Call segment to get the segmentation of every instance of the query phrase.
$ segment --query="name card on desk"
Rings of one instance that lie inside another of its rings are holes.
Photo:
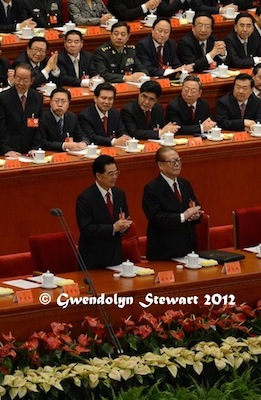
[[[161,88],[169,88],[171,86],[170,81],[170,79],[168,78],[164,79],[160,79],[156,81],[160,84]]]
[[[126,83],[118,83],[115,85],[116,91],[117,93],[121,93],[128,92],[129,88],[128,84]]]
[[[33,301],[33,297],[32,290],[20,290],[15,293],[14,300],[12,301],[19,303],[19,304],[23,304],[32,303]]]
[[[176,18],[172,18],[170,19],[171,25],[171,27],[179,27],[180,25],[180,20]]]
[[[212,15],[213,17],[215,22],[222,22],[223,20],[223,16],[220,14],[216,14]]]
[[[142,151],[147,152],[155,152],[161,147],[159,143],[155,142],[146,142],[144,146],[144,150]]]
[[[5,163],[5,168],[8,169],[20,168],[21,166],[20,161],[18,159],[14,159],[12,160],[6,160]]]
[[[236,274],[241,273],[241,266],[239,261],[233,261],[235,262],[231,262],[225,263],[223,267],[221,272],[227,274]]]
[[[79,97],[83,96],[83,90],[84,92],[83,88],[79,87],[73,87],[75,88],[70,88],[69,90],[72,98]]]
[[[101,31],[100,26],[90,26],[92,27],[88,27],[87,30],[87,34],[91,36],[93,36],[100,35],[101,33]]]
[[[17,37],[14,35],[10,34],[10,35],[3,36],[2,39],[2,44],[9,44],[16,43],[17,41]]]
[[[155,283],[170,283],[175,282],[175,279],[173,270],[169,270],[167,271],[162,271],[157,274],[155,281]]]
[[[50,30],[52,31],[46,31],[44,35],[45,39],[48,40],[58,40],[59,38],[59,32],[54,30]]]
[[[249,69],[240,69],[240,73],[242,73],[252,75],[252,68],[247,68]]]
[[[193,138],[188,138],[188,146],[192,147],[201,146],[203,144],[202,139],[201,137],[191,137]]]
[[[108,155],[113,157],[117,155],[116,148],[112,147],[108,147],[106,148],[102,148],[100,152],[101,155]]]
[[[204,83],[208,83],[213,82],[213,76],[209,73],[205,73],[207,74],[199,74],[198,76],[201,82]]]
[[[135,32],[140,31],[141,27],[140,22],[128,22],[128,24],[130,27],[130,32]]]
[[[52,162],[55,163],[61,163],[68,162],[68,157],[67,153],[55,153],[57,154],[53,154],[52,158]]]
[[[249,140],[249,135],[248,133],[244,131],[245,132],[235,132],[234,135],[234,141],[244,141]]]
[[[63,288],[62,292],[68,294],[68,296],[73,297],[78,297],[80,294],[80,292],[78,283],[73,283],[75,284],[67,285],[63,286]]]

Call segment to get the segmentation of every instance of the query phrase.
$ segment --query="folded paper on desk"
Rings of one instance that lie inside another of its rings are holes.
[[[244,255],[237,253],[224,251],[218,250],[211,250],[207,251],[199,251],[198,253],[200,257],[207,259],[211,259],[218,260],[216,261],[220,264],[223,264],[227,262],[238,261],[244,259],[245,257]]]
[[[134,266],[134,273],[141,276],[147,275],[151,275],[155,273],[155,271],[154,270],[150,268],[146,268],[138,266]],[[108,267],[106,268],[117,272],[122,273],[122,265],[116,265],[118,266]]]

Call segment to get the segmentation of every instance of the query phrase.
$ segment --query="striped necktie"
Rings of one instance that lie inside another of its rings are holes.
[[[57,122],[59,129],[60,135],[63,136],[63,120],[61,117]]]

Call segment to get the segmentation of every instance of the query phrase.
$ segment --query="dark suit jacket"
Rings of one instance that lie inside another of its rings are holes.
[[[168,0],[162,0],[157,9],[157,15],[159,16],[166,17],[170,17],[174,14],[178,12],[179,10],[183,10],[184,11],[190,8],[191,8],[189,1],[185,0],[183,3],[179,0],[173,0],[170,5],[170,1]]]
[[[10,67],[10,65],[9,60],[2,58],[0,58],[0,82],[3,86],[4,87],[8,86],[8,82],[7,77],[8,70]]]
[[[40,128],[27,127],[27,118],[31,118],[34,113],[34,118],[39,118],[40,126],[43,110],[43,96],[39,93],[32,89],[29,89],[26,104],[25,111],[23,111],[20,99],[16,90],[15,87],[13,87],[1,93],[0,94],[0,154],[3,155],[7,152],[13,150],[25,154],[30,150],[41,147],[41,143]]]
[[[237,101],[234,97],[232,91],[226,95],[218,99],[216,109],[216,119],[219,127],[226,130],[243,131],[244,129],[244,121],[241,116],[241,111]],[[248,100],[244,116],[244,119],[248,119],[256,121],[256,122],[261,121],[261,104],[260,99],[253,94],[251,94]]]
[[[216,0],[192,0],[191,3],[191,8],[197,12],[205,11],[211,14],[218,14],[219,12],[218,1]],[[247,10],[247,9],[252,7],[252,1],[246,0],[235,0],[232,2],[236,5],[238,5],[238,9],[241,10]],[[222,3],[224,7],[225,6],[231,3],[231,0],[225,0],[220,3]]]
[[[182,64],[186,64],[195,63],[193,68],[194,72],[198,72],[207,69],[209,69],[209,65],[206,56],[202,52],[199,42],[195,37],[191,31],[187,34],[181,38],[178,44],[177,51],[178,56]],[[218,40],[213,34],[207,40],[207,53],[212,50],[213,46],[214,46],[214,42]],[[219,64],[224,62],[218,55],[213,59]]]
[[[227,35],[225,39],[228,55],[227,59],[227,63],[229,67],[238,68],[250,68],[254,66],[254,62],[253,57],[257,56],[261,57],[261,43],[260,36],[257,31],[254,31],[252,35],[248,39],[247,47],[248,55],[246,55],[243,46],[238,37],[235,31],[234,31]]]
[[[158,139],[159,137],[158,133],[159,129],[165,127],[165,122],[163,108],[160,103],[155,104],[151,111],[151,125],[152,129],[148,129],[147,124],[146,117],[143,111],[140,107],[137,100],[135,100],[126,104],[121,110],[121,116],[124,124],[129,135],[138,139]]]
[[[96,49],[93,54],[93,61],[94,67],[98,72],[106,81],[111,82],[122,82],[124,77],[125,73],[132,72],[143,72],[146,74],[148,74],[147,68],[141,63],[136,54],[135,45],[125,45],[124,48],[123,53],[118,53],[110,41],[108,41],[101,46]]]
[[[0,1],[0,32],[6,33],[10,33],[15,31],[16,29],[16,24],[26,19],[26,15],[24,7],[24,1],[22,0],[12,0],[12,6],[10,11],[10,15],[9,19],[7,18],[3,4]]]
[[[136,48],[137,56],[144,66],[145,65],[149,72],[149,76],[163,76],[165,70],[160,68],[157,65],[157,52],[151,35],[148,35],[137,43]],[[169,65],[170,68],[176,68],[181,65],[181,63],[177,56],[177,52],[176,45],[175,41],[173,39],[169,39],[164,45],[163,50],[163,61],[164,65]]]
[[[112,187],[114,211],[114,217],[112,221],[106,204],[96,184],[94,184],[78,195],[76,206],[76,214],[78,225],[80,231],[79,246],[79,251],[87,268],[94,269],[99,269],[120,264],[122,262],[121,245],[121,234],[118,232],[113,235],[113,223],[119,219],[119,213],[121,209],[128,218],[128,208],[124,192],[118,188]]]
[[[88,75],[91,77],[98,74],[97,73],[92,66],[91,59],[92,55],[89,51],[81,50],[80,54],[79,71],[79,78],[76,77],[74,66],[71,59],[66,51],[64,49],[59,52],[58,61],[58,65],[61,71],[61,84],[69,86],[75,86],[77,87],[81,85],[81,78],[85,73],[86,77]]]
[[[78,119],[82,130],[85,136],[89,138],[90,142],[98,145],[107,146],[111,146],[111,139],[114,137],[119,137],[126,133],[126,130],[121,119],[120,113],[118,110],[111,108],[108,113],[108,132],[106,136],[103,124],[94,104],[93,104],[78,114]]]
[[[145,186],[143,195],[142,206],[148,220],[147,235],[147,258],[150,260],[167,260],[176,257],[180,257],[185,255],[191,251],[196,249],[196,245],[195,222],[180,222],[180,213],[183,213],[189,206],[190,199],[194,201],[198,206],[198,202],[195,196],[189,181],[178,177],[178,181],[182,196],[183,203],[179,202],[174,193],[163,177],[160,174],[156,179],[149,183]]]
[[[182,127],[177,131],[177,134],[201,134],[200,123],[202,122],[210,116],[210,111],[209,106],[207,101],[200,98],[197,101],[195,112],[195,117],[193,121],[190,110],[187,104],[183,99],[181,95],[180,95],[168,104],[166,111],[166,118],[167,122],[175,122]]]
[[[80,127],[77,117],[77,115],[69,111],[66,112],[64,116],[63,134],[61,137],[58,125],[51,111],[49,110],[44,112],[41,128],[42,143],[42,147],[46,150],[53,151],[63,151],[62,146],[67,136],[67,132],[72,139],[76,142],[84,141],[89,144],[90,142],[88,138],[84,135]]]
[[[39,67],[40,71],[40,72],[34,75],[34,81],[31,86],[31,87],[35,89],[46,83],[51,81],[55,83],[56,83],[57,86],[60,86],[61,78],[61,76],[57,77],[54,77],[51,72],[48,79],[47,80],[43,74],[42,74],[41,70],[44,69],[48,61],[49,57],[45,57],[45,59],[41,62]],[[20,63],[27,63],[31,65],[30,61],[27,55],[26,51],[22,53],[13,61],[12,67],[14,68]]]
[[[48,28],[54,26],[59,26],[63,25],[62,12],[62,0],[24,0],[25,4],[26,18],[32,17],[37,24],[37,28],[38,27]],[[51,23],[49,16],[56,16],[57,20],[57,23]],[[66,22],[68,21],[63,21]]]

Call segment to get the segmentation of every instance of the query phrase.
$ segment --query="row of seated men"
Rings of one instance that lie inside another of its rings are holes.
[[[108,0],[107,8],[102,0],[67,0],[67,5],[60,0],[1,0],[0,5],[0,32],[12,32],[22,27],[18,24],[23,24],[25,20],[27,25],[31,23],[43,28],[59,26],[68,21],[63,21],[63,11],[62,7],[68,7],[68,11],[73,21],[78,25],[93,25],[104,24],[113,15],[119,19],[128,21],[133,19],[144,18],[152,9],[158,16],[169,17],[178,12],[182,12],[190,8],[197,12],[202,11],[208,12],[212,14],[224,13],[227,7],[232,7],[236,10],[245,10],[257,5],[259,1],[251,0],[234,0],[233,4],[230,0],[225,0],[221,2],[218,0],[149,0],[144,2],[143,0]],[[28,18],[33,18],[29,22]]]
[[[250,68],[261,62],[261,48],[259,22],[261,27],[261,6],[256,11],[259,15],[255,21],[251,14],[241,13],[236,17],[234,29],[223,41],[217,39],[212,33],[214,21],[211,15],[203,12],[196,14],[194,18],[191,31],[180,40],[177,47],[174,40],[170,38],[171,28],[170,22],[166,17],[158,18],[154,23],[151,34],[139,41],[136,47],[128,44],[130,36],[129,27],[126,22],[119,22],[113,25],[110,35],[110,39],[96,49],[93,54],[84,49],[82,34],[76,30],[67,32],[65,36],[64,49],[58,53],[56,50],[49,58],[46,56],[48,44],[45,38],[35,36],[28,42],[27,49],[14,60],[12,67],[16,66],[19,62],[29,62],[35,70],[33,87],[36,88],[51,80],[58,85],[77,86],[84,86],[88,84],[85,77],[99,75],[109,82],[137,82],[142,75],[161,76],[184,69],[190,72],[199,72],[213,68],[222,63],[235,68]],[[12,84],[13,72],[8,60],[2,58],[0,64],[0,77],[2,85]]]
[[[69,106],[71,97],[69,91],[61,87],[54,90],[50,97],[50,110],[43,112],[43,95],[31,87],[34,72],[31,64],[21,63],[16,66],[14,77],[14,83],[12,87],[0,93],[0,155],[16,157],[22,154],[32,154],[34,150],[40,147],[53,151],[81,150],[91,143],[104,146],[126,146],[126,141],[133,137],[140,139],[161,139],[165,132],[171,132],[181,134],[190,134],[205,137],[204,133],[208,131],[217,124],[223,129],[235,131],[251,131],[254,125],[261,122],[261,63],[254,67],[254,78],[247,74],[240,74],[235,78],[233,90],[217,100],[216,114],[213,118],[210,113],[208,102],[202,98],[202,87],[200,79],[196,76],[190,75],[184,79],[180,95],[173,99],[167,107],[165,115],[162,105],[158,103],[161,93],[161,87],[157,81],[149,80],[141,85],[138,97],[132,101],[124,105],[121,111],[113,108],[116,90],[112,84],[107,82],[101,83],[94,89],[94,103],[80,112],[78,116],[69,111]]]

